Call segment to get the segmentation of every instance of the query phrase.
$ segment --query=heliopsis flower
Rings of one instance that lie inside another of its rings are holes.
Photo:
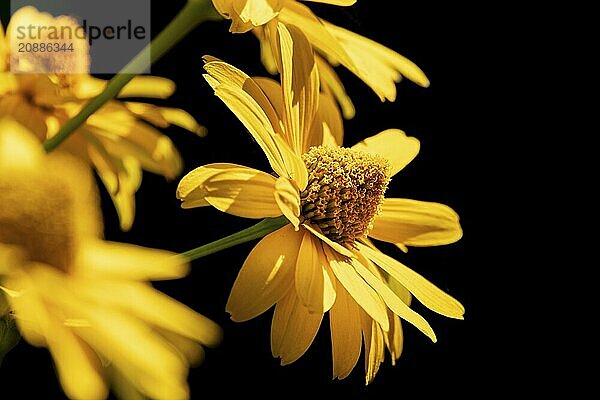
[[[343,65],[367,84],[379,97],[382,101],[386,100],[394,101],[396,97],[395,83],[399,82],[403,76],[423,87],[429,87],[429,81],[421,69],[405,57],[374,41],[318,18],[308,7],[296,0],[213,0],[214,5],[221,15],[232,21],[230,31],[238,33],[253,30],[261,45],[261,56],[263,63],[269,72],[274,74],[279,70],[276,61],[277,22],[281,22],[287,25],[294,25],[303,31],[316,51],[315,58],[320,73],[322,89],[337,99],[346,118],[352,118],[355,111],[352,103],[332,66]],[[316,2],[342,6],[352,6],[357,0],[309,0]]]
[[[24,339],[35,346],[48,348],[53,358],[61,384],[68,397],[76,399],[100,399],[107,398],[110,380],[116,390],[134,390],[150,398],[185,399],[189,397],[187,381],[188,367],[203,358],[202,345],[215,345],[220,337],[220,329],[216,324],[182,304],[154,289],[148,281],[172,279],[184,276],[188,270],[187,262],[170,252],[104,241],[101,235],[100,211],[94,182],[88,168],[79,160],[59,150],[47,156],[35,135],[13,120],[0,119],[0,269],[0,296],[4,297]]]
[[[114,100],[109,102],[93,115],[72,135],[61,146],[94,167],[107,189],[116,207],[122,230],[131,229],[135,214],[135,194],[141,184],[142,170],[160,174],[172,180],[180,174],[182,166],[181,157],[171,140],[153,127],[166,128],[172,123],[200,135],[205,133],[191,115],[180,109],[160,107],[135,101],[120,101]],[[32,131],[42,142],[53,137],[66,122],[79,113],[89,100],[101,93],[108,82],[93,77],[86,73],[65,73],[88,71],[90,62],[87,41],[83,39],[74,46],[75,52],[45,53],[45,57],[33,57],[21,56],[17,58],[10,55],[11,42],[16,36],[12,30],[19,26],[77,26],[75,21],[67,17],[52,18],[49,14],[39,13],[34,7],[25,7],[16,12],[11,19],[5,36],[0,25],[0,116],[11,116]],[[119,98],[144,97],[165,99],[175,91],[174,83],[168,79],[151,76],[136,76],[120,93]],[[28,69],[32,71],[49,70],[47,74],[27,73]]]
[[[406,246],[432,246],[456,242],[462,234],[457,213],[443,204],[384,197],[390,179],[412,160],[419,151],[419,141],[395,129],[382,132],[349,148],[340,147],[343,135],[341,125],[332,126],[326,117],[331,113],[320,101],[318,72],[309,42],[297,27],[278,24],[278,37],[281,44],[281,85],[269,79],[254,79],[223,61],[207,58],[205,78],[218,96],[234,112],[265,152],[274,174],[235,164],[209,164],[193,170],[182,179],[177,190],[183,208],[210,206],[233,215],[249,218],[286,217],[291,223],[264,237],[248,255],[233,286],[226,308],[234,321],[245,321],[260,315],[275,305],[271,334],[272,353],[284,364],[294,362],[309,348],[320,326],[325,313],[329,311],[334,377],[345,378],[354,367],[364,342],[367,384],[374,378],[387,346],[394,363],[402,351],[401,318],[413,325],[435,342],[435,334],[426,320],[409,307],[412,296],[435,312],[452,318],[463,319],[464,308],[459,302],[398,261],[378,250],[371,238],[393,243],[406,251]]]

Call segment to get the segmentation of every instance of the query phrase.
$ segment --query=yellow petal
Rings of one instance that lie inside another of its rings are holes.
[[[352,259],[347,260],[341,257],[327,247],[324,249],[331,269],[338,280],[344,287],[352,297],[361,307],[368,314],[381,325],[384,331],[388,331],[389,327],[389,321],[387,317],[387,309],[385,304],[377,292],[370,287],[351,265]]]
[[[171,96],[175,90],[175,85],[173,81],[165,78],[153,76],[135,76],[121,91],[118,97],[122,98],[129,97],[140,97],[165,99]]]
[[[271,166],[278,175],[287,177],[296,181],[301,191],[305,187],[308,174],[299,154],[296,154],[276,132],[279,128],[279,119],[270,102],[260,88],[245,74],[234,67],[220,61],[210,61],[205,64],[205,68],[209,74],[204,76],[207,81],[213,88],[216,94],[230,109],[246,127],[264,151]]]
[[[101,372],[102,366],[96,354],[85,344],[59,321],[53,316],[48,316],[46,337],[48,341],[48,347],[53,357],[61,384],[66,395],[73,399],[105,399],[108,394],[108,388],[105,383]]]
[[[310,142],[307,143],[307,147],[326,145],[330,142],[337,147],[342,145],[344,133],[343,128],[343,123],[340,112],[334,99],[330,96],[323,93],[320,96],[319,109],[311,130],[310,138]]]
[[[361,351],[361,318],[360,309],[357,304],[344,288],[338,286],[336,300],[329,313],[332,347],[333,369],[333,378],[345,379],[348,376],[358,361]]]
[[[355,115],[356,111],[351,99],[346,92],[343,84],[334,70],[322,57],[316,55],[315,60],[318,68],[321,81],[321,86],[324,92],[331,92],[332,96],[336,99],[342,111],[342,113],[345,119],[352,119]]]
[[[343,47],[347,50],[349,46],[356,46],[358,51],[365,51],[362,55],[363,59],[372,55],[374,59],[377,59],[395,69],[404,76],[413,82],[423,87],[428,87],[430,83],[422,70],[415,64],[407,58],[384,46],[374,41],[359,35],[351,31],[336,26],[332,24],[326,23],[327,29],[331,31],[334,36],[344,42]]]
[[[436,337],[431,327],[426,320],[414,311],[397,296],[394,293],[387,285],[368,270],[362,263],[357,260],[353,260],[352,265],[356,271],[381,297],[385,302],[389,309],[399,316],[412,324],[420,330],[434,342],[437,342]]]
[[[378,324],[363,312],[361,314],[361,320],[364,343],[365,351],[365,376],[366,386],[371,383],[379,369],[380,365],[384,359],[384,334]]]
[[[328,271],[328,263],[321,245],[317,239],[309,232],[305,232],[302,240],[295,271],[295,285],[297,294],[305,307],[312,313],[323,313],[329,310],[335,301],[336,296],[335,291],[334,282],[331,278]]]
[[[95,279],[110,279],[131,281],[164,280],[180,278],[186,276],[189,270],[189,266],[185,259],[167,251],[146,248],[128,244],[95,240],[86,240],[82,244],[73,273],[78,276]]]
[[[277,36],[271,40],[273,46],[277,46],[280,66],[284,105],[284,120],[286,136],[293,151],[298,155],[303,154],[308,150],[308,144],[311,140],[309,134],[319,103],[319,78],[311,46],[306,37],[299,28],[292,25],[288,26],[278,22],[277,27]]]
[[[120,159],[108,153],[103,144],[90,133],[85,139],[92,145],[88,147],[88,154],[97,171],[99,176],[108,190],[118,214],[121,229],[127,232],[132,226],[135,215],[135,200],[134,195],[141,183],[142,175],[141,167],[136,159],[131,157]]]
[[[276,134],[275,138],[275,142],[281,151],[282,157],[289,179],[293,180],[300,191],[304,190],[308,183],[308,173],[306,166],[301,157],[292,151],[284,140],[282,136]]]
[[[372,88],[382,101],[386,99],[392,101],[396,99],[396,90],[395,83],[400,81],[403,76],[423,87],[429,87],[429,81],[421,69],[405,57],[378,43],[355,33],[324,21],[322,21],[326,28],[353,61],[349,64],[342,60],[332,59],[341,63]],[[332,56],[325,50],[321,50],[330,57]]]
[[[182,166],[181,156],[170,139],[151,126],[137,119],[128,106],[118,102],[110,102],[88,119],[85,129],[93,134],[103,145],[109,153],[121,158],[132,157],[139,161],[145,170],[163,175],[171,180],[179,174]],[[133,105],[139,111],[140,105]]]
[[[277,63],[274,57],[269,40],[266,36],[263,27],[257,27],[251,31],[257,36],[260,44],[260,55],[261,61],[268,72],[273,75],[277,74],[278,70]]]
[[[450,207],[437,203],[419,201],[407,199],[389,198],[384,200],[381,209],[381,213],[375,218],[372,229],[369,234],[373,238],[393,243],[398,243],[408,246],[433,246],[449,244],[458,240],[463,236],[458,216]]]
[[[235,10],[243,22],[250,22],[255,26],[260,26],[265,24],[276,17],[284,2],[283,0],[234,0],[233,5]]]
[[[215,323],[184,305],[144,283],[121,281],[108,281],[102,278],[93,280],[87,278],[75,281],[79,297],[93,302],[125,311],[129,314],[163,330],[166,330],[210,346],[218,344],[221,337],[220,329]]]
[[[47,307],[40,296],[37,289],[30,278],[26,273],[22,272],[21,273],[8,275],[2,279],[3,286],[0,287],[15,316],[15,321],[23,338],[32,345],[38,347],[43,347],[47,345],[45,334],[46,330],[45,326],[48,313]]]
[[[49,304],[42,298],[53,293],[44,290],[44,286],[36,284],[38,271],[49,272],[53,275],[52,281],[58,281],[60,287],[64,288],[64,275],[47,266],[41,265],[30,265],[33,276],[20,275],[20,279],[9,279],[8,285],[20,289],[21,295],[8,298],[15,312],[16,321],[25,339],[35,346],[47,346],[53,357],[61,383],[66,394],[71,398],[102,399],[106,397],[108,391],[101,373],[101,365],[96,355],[60,320],[63,316],[55,312]]]
[[[241,322],[251,319],[261,314],[272,306],[283,297],[292,286],[294,278],[294,270],[303,234],[294,231],[293,227],[288,225],[264,237],[254,248],[250,253],[242,266],[231,291],[226,307],[226,311],[231,314],[232,321]]]
[[[226,18],[232,20],[229,31],[235,33],[244,33],[255,27],[260,26],[277,16],[278,12],[281,8],[283,4],[283,0],[213,0],[213,4],[219,13]]]
[[[10,168],[34,168],[42,162],[44,158],[44,151],[38,139],[22,125],[14,120],[6,117],[0,118],[0,168],[3,170]]]
[[[262,90],[269,101],[277,117],[276,124],[283,124],[284,103],[283,99],[283,95],[281,86],[279,82],[269,78],[259,77],[253,77],[252,79],[260,88]],[[280,131],[283,132],[283,126]]]
[[[389,318],[391,322],[390,325],[390,330],[384,334],[384,338],[385,344],[388,349],[390,353],[392,365],[395,365],[397,360],[399,359],[402,353],[403,349],[403,332],[401,323],[400,318],[396,315],[390,312]]]
[[[201,344],[194,340],[184,336],[175,333],[171,331],[159,328],[155,328],[160,335],[162,336],[178,350],[191,366],[198,366],[205,360],[205,351]]]
[[[204,56],[205,63],[204,68],[208,74],[214,81],[208,80],[208,82],[214,90],[222,86],[230,86],[239,90],[250,96],[250,98],[241,98],[248,103],[248,107],[253,110],[257,108],[257,114],[260,120],[265,124],[265,128],[270,131],[279,132],[279,118],[277,112],[276,104],[272,104],[268,95],[259,84],[260,82],[254,80],[242,71],[231,65],[211,56]],[[260,113],[262,112],[266,116],[270,124],[264,122],[264,118]],[[263,80],[269,80],[265,78],[260,78]],[[265,137],[263,140],[269,139]],[[260,138],[255,139],[260,140]]]
[[[275,191],[274,195],[278,206],[281,211],[292,224],[297,231],[299,228],[300,202],[299,191],[288,178],[281,177],[277,179],[275,186]]]
[[[219,164],[210,164],[197,168],[186,175],[180,182],[176,194],[178,199],[183,200],[182,207],[187,208],[201,206],[206,202],[221,211],[237,216],[249,218],[261,218],[281,216],[282,212],[278,206],[275,197],[277,178],[258,170],[234,164],[221,163]]]
[[[391,173],[391,177],[400,171],[416,157],[420,148],[420,142],[416,138],[408,136],[402,131],[397,129],[388,129],[366,139],[352,146],[352,150],[363,151],[373,154],[380,155],[390,161],[392,166]]]
[[[36,286],[44,296],[44,300],[53,304],[67,315],[74,315],[87,323],[72,327],[76,334],[116,367],[122,373],[143,393],[153,398],[187,398],[188,392],[186,381],[187,365],[184,359],[162,338],[141,320],[113,308],[109,308],[99,303],[93,303],[93,307],[76,294],[80,289],[75,280],[61,279],[58,271],[47,268],[37,268],[31,273]]]
[[[309,8],[297,1],[288,1],[278,16],[278,20],[286,24],[301,27],[303,32],[314,47],[326,55],[328,59],[332,59],[344,65],[348,68],[353,66],[353,61],[340,44],[339,40],[334,37],[325,26],[321,20],[315,16]]]
[[[206,135],[206,129],[197,122],[190,114],[183,110],[178,108],[158,107],[151,104],[136,102],[125,102],[124,105],[130,112],[160,128],[165,128],[171,125],[175,125],[185,129],[202,137]]]
[[[206,136],[206,128],[200,125],[191,114],[181,109],[175,108],[171,108],[161,107],[160,111],[162,115],[170,124],[178,126],[187,130],[201,137]]]
[[[422,303],[430,309],[442,315],[452,318],[463,319],[463,315],[465,310],[461,303],[441,290],[421,276],[396,260],[375,249],[369,247],[359,243],[358,245],[361,253],[367,257],[401,283],[405,287]]]
[[[274,313],[271,330],[271,346],[273,357],[281,357],[281,365],[287,365],[294,362],[306,352],[312,343],[319,329],[323,316],[322,312],[310,312],[302,303],[294,290],[290,290],[286,296],[277,303]]]
[[[307,224],[302,224],[302,226],[308,230],[314,235],[338,253],[347,257],[353,257],[354,255],[352,252],[338,243],[334,242],[322,234],[312,227]]]

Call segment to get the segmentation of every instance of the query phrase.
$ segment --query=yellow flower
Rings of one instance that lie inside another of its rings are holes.
[[[109,102],[85,122],[62,146],[95,168],[112,198],[118,213],[122,230],[131,229],[135,214],[135,194],[140,185],[143,170],[163,175],[171,180],[181,173],[182,163],[180,155],[170,139],[153,127],[165,128],[173,123],[202,136],[204,132],[191,115],[180,109],[159,107],[140,102],[115,100]],[[26,7],[14,13],[5,35],[0,25],[0,116],[11,116],[32,131],[42,141],[54,136],[60,127],[77,114],[89,100],[102,92],[108,82],[85,74],[52,73],[44,74],[18,74],[9,72],[9,65],[16,62],[15,58],[11,59],[9,50],[14,26],[42,25],[49,26],[53,23],[63,26],[76,23],[67,17],[51,18],[48,14],[40,13],[33,7]],[[75,47],[72,59],[66,58],[72,53],[57,53],[49,58],[27,57],[18,60],[19,70],[25,70],[35,61],[46,67],[61,71],[57,66],[64,67],[68,71],[78,71],[89,66],[88,43],[84,40]],[[151,76],[137,76],[120,93],[119,98],[137,97],[168,98],[173,92],[176,86],[168,79]]]
[[[224,212],[247,218],[285,217],[292,223],[263,238],[249,254],[234,284],[226,308],[234,321],[245,321],[257,316],[276,304],[271,333],[272,352],[284,365],[295,361],[309,348],[320,326],[324,313],[329,312],[333,357],[334,377],[343,378],[349,374],[359,357],[364,336],[367,384],[371,381],[384,357],[384,347],[388,348],[394,363],[402,351],[401,318],[415,326],[434,341],[436,337],[429,324],[409,307],[412,295],[433,311],[452,318],[463,319],[464,308],[459,302],[401,263],[379,251],[368,237],[396,244],[405,251],[407,246],[431,246],[451,243],[459,239],[462,233],[457,214],[446,205],[405,199],[383,198],[389,180],[414,158],[420,149],[418,140],[393,129],[382,132],[350,148],[339,147],[343,134],[340,125],[335,125],[328,103],[321,103],[318,74],[310,43],[297,27],[279,24],[277,33],[281,46],[281,86],[272,80],[251,78],[231,65],[213,58],[207,58],[205,78],[218,96],[236,115],[253,136],[266,154],[275,176],[252,168],[233,164],[211,164],[195,169],[181,180],[177,193],[183,208],[212,206]]]
[[[423,87],[429,87],[429,81],[421,69],[405,57],[376,42],[319,18],[306,6],[295,0],[212,0],[215,7],[224,17],[232,20],[231,32],[245,32],[252,29],[260,41],[262,61],[270,73],[276,73],[279,69],[276,62],[277,42],[277,23],[281,22],[287,25],[294,25],[302,30],[318,53],[315,57],[320,74],[322,87],[328,93],[336,98],[342,109],[345,118],[352,118],[355,112],[354,107],[332,66],[342,65],[347,68],[367,84],[379,97],[382,101],[386,100],[394,101],[396,97],[395,83],[399,82],[403,76]],[[317,2],[341,6],[349,6],[354,4],[357,0],[311,0]]]
[[[0,298],[5,296],[24,340],[35,346],[47,347],[52,355],[61,384],[68,397],[76,399],[102,399],[108,396],[108,380],[116,377],[115,389],[126,390],[124,383],[151,398],[188,399],[187,375],[190,364],[201,361],[203,354],[202,345],[216,345],[221,335],[217,325],[180,303],[154,289],[148,280],[163,280],[183,277],[188,271],[187,263],[170,252],[104,241],[101,235],[102,226],[94,183],[87,167],[67,153],[56,151],[47,156],[35,136],[13,120],[0,119],[0,258]]]

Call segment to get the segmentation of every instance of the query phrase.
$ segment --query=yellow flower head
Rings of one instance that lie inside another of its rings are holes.
[[[294,25],[302,30],[317,53],[314,56],[317,63],[323,88],[328,94],[335,97],[339,103],[345,118],[352,118],[355,112],[354,107],[332,66],[342,65],[347,68],[367,84],[382,100],[394,101],[396,97],[395,83],[399,82],[403,76],[423,87],[429,87],[429,81],[421,69],[405,57],[376,42],[319,18],[306,6],[297,0],[213,0],[216,9],[226,18],[232,20],[230,31],[238,33],[252,30],[261,43],[261,58],[266,68],[273,74],[281,70],[277,64],[277,24]],[[342,6],[352,6],[357,0],[309,0],[316,2]]]
[[[415,326],[434,341],[436,337],[428,323],[409,307],[412,295],[433,311],[452,318],[463,319],[464,309],[459,302],[401,263],[379,251],[368,237],[396,244],[405,251],[407,246],[431,246],[452,243],[462,236],[458,217],[453,210],[443,204],[383,197],[390,179],[412,160],[419,151],[419,141],[393,129],[382,132],[349,148],[341,148],[343,133],[337,110],[320,91],[317,67],[309,41],[298,28],[278,23],[277,36],[280,46],[281,84],[262,78],[253,79],[231,65],[213,58],[207,58],[205,77],[217,95],[236,115],[263,149],[276,176],[247,167],[233,164],[211,164],[195,169],[181,180],[177,193],[184,208],[210,206],[240,217],[259,218],[284,216],[292,223],[263,238],[249,254],[236,279],[226,307],[234,321],[244,321],[255,317],[275,305],[271,334],[272,353],[285,364],[295,361],[309,348],[320,326],[324,313],[329,312],[333,357],[334,377],[345,378],[353,369],[360,355],[364,337],[367,384],[374,378],[387,346],[394,363],[402,351],[401,318]]]
[[[100,210],[93,180],[88,168],[79,160],[59,151],[46,156],[37,138],[16,121],[2,118],[0,122],[0,248],[0,296],[5,297],[19,329],[26,341],[35,346],[47,347],[51,353],[63,388],[68,397],[80,399],[102,399],[108,396],[108,381],[116,377],[115,389],[125,390],[125,385],[151,398],[188,399],[187,371],[191,363],[199,362],[203,354],[202,345],[215,345],[220,337],[220,329],[214,323],[173,299],[153,289],[149,281],[179,278],[188,272],[188,264],[173,253],[102,240]]]
[[[135,214],[135,194],[140,185],[143,170],[163,175],[171,180],[177,177],[182,167],[181,157],[170,139],[153,127],[165,128],[172,124],[178,125],[199,135],[204,135],[204,130],[191,115],[180,109],[157,107],[146,103],[113,100],[109,102],[85,122],[63,145],[70,152],[93,166],[97,171],[112,198],[118,213],[122,230],[131,229]],[[75,53],[48,53],[42,58],[37,52],[34,57],[11,58],[10,51],[15,26],[35,26],[72,25],[76,22],[67,17],[52,18],[49,14],[41,13],[32,7],[25,7],[14,14],[5,34],[0,25],[0,116],[10,116],[24,125],[36,135],[41,142],[55,135],[61,126],[78,113],[88,101],[102,92],[108,82],[88,75],[90,61],[86,39],[81,40],[74,47]],[[137,97],[168,98],[175,89],[174,83],[168,79],[150,76],[137,76],[120,93],[119,98]],[[10,68],[11,62],[14,70],[25,72],[29,70],[39,71],[42,67],[54,72],[45,74],[12,73]]]

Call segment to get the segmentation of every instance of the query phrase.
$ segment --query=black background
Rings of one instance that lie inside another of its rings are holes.
[[[392,2],[359,0],[355,6],[348,8],[308,4],[318,15],[388,46],[413,60],[426,72],[432,83],[430,88],[424,89],[406,80],[398,84],[398,97],[395,103],[382,103],[366,85],[341,67],[338,71],[357,109],[357,117],[345,123],[345,145],[349,146],[386,128],[399,128],[421,140],[421,152],[415,160],[392,180],[387,196],[440,202],[452,206],[460,215],[465,235],[457,244],[432,248],[411,248],[407,255],[387,245],[382,248],[461,301],[466,308],[465,321],[450,320],[428,310],[415,301],[414,306],[432,325],[439,339],[436,345],[410,325],[404,324],[404,352],[396,366],[392,367],[387,357],[373,383],[365,388],[362,356],[351,375],[343,381],[332,381],[332,361],[327,316],[310,350],[293,365],[283,367],[271,356],[269,339],[272,310],[249,322],[237,323],[231,322],[223,309],[237,272],[255,241],[193,262],[190,276],[183,280],[157,283],[157,287],[220,324],[224,332],[224,340],[218,348],[208,350],[204,364],[191,370],[189,380],[193,398],[241,395],[271,398],[300,394],[371,398],[383,395],[403,396],[462,395],[476,393],[476,387],[491,376],[497,342],[488,339],[491,325],[482,323],[487,311],[482,298],[491,282],[483,272],[486,266],[477,243],[481,240],[475,208],[487,199],[472,194],[472,186],[479,184],[468,177],[478,170],[471,152],[485,150],[483,127],[479,125],[480,94],[485,88],[477,73],[482,62],[468,39],[477,34],[460,9],[426,2],[402,2],[396,11],[389,8]],[[251,75],[267,75],[259,60],[259,45],[253,35],[231,35],[226,22],[202,24],[152,68],[152,74],[174,79],[178,88],[173,97],[155,104],[184,108],[208,128],[208,137],[199,138],[178,128],[165,130],[180,150],[185,161],[184,174],[198,166],[213,162],[232,162],[267,170],[268,165],[262,152],[232,113],[214,96],[202,77],[202,55],[209,54],[229,62]],[[162,177],[146,173],[137,197],[137,216],[132,231],[124,233],[119,230],[115,210],[104,191],[102,197],[107,239],[166,249],[178,252],[188,250],[249,226],[253,221],[227,215],[210,208],[182,210],[174,194],[178,181],[168,182]],[[41,391],[45,398],[63,398],[48,352],[22,343],[6,357],[0,371],[0,398],[28,398]],[[165,2],[152,1],[152,32],[157,34],[184,4],[183,0]]]

